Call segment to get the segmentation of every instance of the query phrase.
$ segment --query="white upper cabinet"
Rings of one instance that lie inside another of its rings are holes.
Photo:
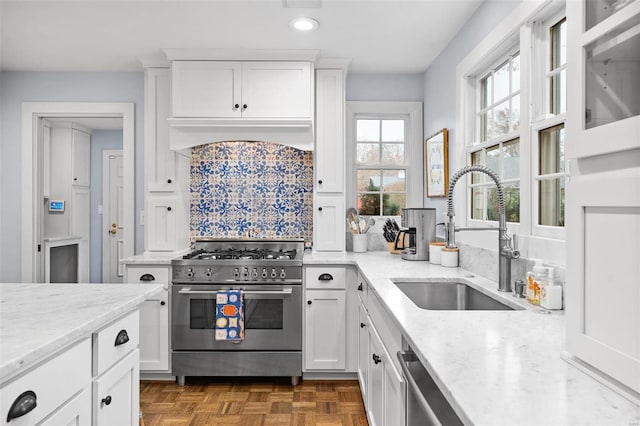
[[[567,48],[569,77],[567,81],[568,98],[571,103],[568,109],[567,127],[574,140],[567,141],[567,158],[582,158],[640,148],[640,2],[594,0],[583,2],[567,2],[568,30]]]
[[[172,66],[172,109],[174,117],[185,117],[202,118],[213,117],[228,118],[241,116],[240,104],[241,100],[241,64],[237,62],[215,61],[173,61]]]
[[[169,148],[169,126],[167,120],[170,116],[170,70],[165,68],[151,68],[146,70],[145,105],[145,167],[146,191],[170,192],[176,190],[176,153]]]
[[[223,61],[179,61],[172,61],[172,116],[176,118],[223,118],[310,119],[312,112],[312,93],[311,64],[307,62],[245,62]]]
[[[72,159],[72,184],[78,186],[89,186],[90,182],[90,134],[72,128],[72,147],[71,151]]]
[[[315,175],[316,179],[314,191],[318,193],[343,193],[345,168],[344,153],[345,149],[344,126],[344,106],[345,102],[344,87],[344,74],[342,70],[316,70],[316,154]]]

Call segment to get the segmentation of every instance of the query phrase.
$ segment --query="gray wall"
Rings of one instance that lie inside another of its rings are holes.
[[[456,68],[458,64],[480,41],[484,39],[495,26],[520,4],[520,1],[508,0],[486,0],[463,26],[461,30],[429,67],[424,74],[424,132],[426,138],[445,127],[449,130],[449,176],[463,166],[451,154],[455,153],[454,145],[466,143],[458,139],[455,127],[456,117]],[[425,207],[435,207],[438,212],[437,218],[439,222],[443,218],[442,214],[446,211],[446,202],[444,198],[426,198]]]
[[[0,282],[19,282],[21,277],[21,110],[22,102],[29,101],[115,102],[131,102],[135,103],[136,173],[135,179],[136,205],[136,236],[135,253],[143,252],[143,229],[139,224],[139,211],[143,209],[143,155],[144,77],[143,73],[87,73],[21,72],[3,71],[0,75],[0,137],[0,199],[2,203],[0,209]]]
[[[346,81],[346,101],[423,101],[424,91],[424,78],[423,74],[349,74]]]
[[[106,231],[102,226],[103,215],[98,213],[98,206],[102,205],[103,173],[103,150],[121,150],[123,145],[123,134],[122,130],[94,130],[91,134],[91,179],[90,190],[91,194],[90,201],[90,282],[95,283],[102,282],[102,244]]]

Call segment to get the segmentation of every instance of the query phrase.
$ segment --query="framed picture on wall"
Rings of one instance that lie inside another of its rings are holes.
[[[424,148],[425,158],[425,185],[427,197],[446,197],[448,188],[448,130],[444,128],[425,140]]]

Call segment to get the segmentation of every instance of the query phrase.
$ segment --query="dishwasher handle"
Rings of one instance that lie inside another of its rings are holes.
[[[409,367],[408,362],[420,362],[416,355],[411,351],[398,351],[397,354],[400,364],[409,387],[407,394],[407,399],[412,395],[414,399],[420,406],[422,412],[420,417],[425,417],[429,425],[442,425],[429,403],[425,397]],[[407,416],[409,416],[410,407],[407,400]]]

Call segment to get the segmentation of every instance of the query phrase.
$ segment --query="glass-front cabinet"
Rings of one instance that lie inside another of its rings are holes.
[[[570,159],[622,151],[640,147],[640,0],[587,0],[587,1],[567,1],[567,11],[569,26],[568,51],[568,69],[571,76],[568,82],[569,100],[569,123],[578,139],[568,146]]]
[[[640,399],[640,264],[640,244],[637,237],[640,233],[640,0],[568,0],[567,5],[568,36],[567,41],[567,123],[565,139],[565,156],[568,160],[566,187],[566,281],[567,351],[573,358],[585,363],[597,374],[602,375],[617,388]]]

